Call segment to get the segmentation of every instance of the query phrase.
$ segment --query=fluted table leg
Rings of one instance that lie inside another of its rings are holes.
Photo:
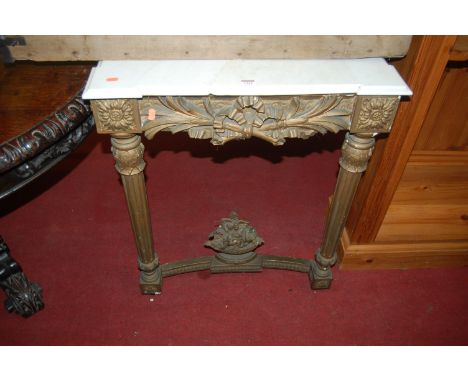
[[[143,159],[144,147],[138,134],[114,134],[111,139],[112,145],[112,152],[116,161],[116,169],[120,173],[125,192],[133,232],[138,252],[138,264],[141,272],[140,283],[142,293],[147,294],[153,294],[160,293],[162,288],[162,274],[158,257],[154,249],[151,223],[146,191],[144,175],[143,171],[145,164]]]
[[[337,258],[336,249],[344,228],[354,196],[360,180],[362,173],[366,170],[368,161],[370,159],[375,142],[374,138],[368,134],[355,134],[347,133],[342,149],[342,155],[340,159],[340,169],[330,210],[327,219],[324,237],[322,241],[321,246],[317,251],[309,275],[312,289],[325,289],[330,287],[332,280],[332,273],[330,268],[335,264]]]

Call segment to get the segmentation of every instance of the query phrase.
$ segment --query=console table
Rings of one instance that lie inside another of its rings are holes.
[[[308,273],[312,289],[330,288],[332,278],[331,268],[336,261],[336,248],[349,212],[357,186],[371,156],[377,134],[390,132],[401,97],[412,95],[411,91],[393,67],[380,58],[366,59],[320,60],[170,60],[148,61],[102,61],[93,69],[82,97],[90,100],[98,133],[111,135],[112,148],[117,170],[121,175],[138,253],[141,291],[146,294],[154,294],[162,292],[162,278],[182,273],[203,270],[214,272],[258,272],[265,268],[284,269]],[[154,249],[149,210],[145,186],[142,135],[151,140],[160,131],[187,132],[191,138],[208,139],[215,145],[222,145],[230,141],[256,137],[281,146],[288,137],[306,139],[316,134],[336,133],[342,130],[347,130],[340,160],[340,169],[326,224],[323,240],[313,260],[256,254],[256,248],[264,242],[252,226],[233,212],[211,233],[205,245],[215,250],[216,255],[194,258],[162,265]]]

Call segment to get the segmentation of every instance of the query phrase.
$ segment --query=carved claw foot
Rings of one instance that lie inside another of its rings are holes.
[[[41,310],[44,306],[42,299],[42,290],[39,285],[29,281],[22,271],[21,266],[9,255],[9,249],[3,239],[0,236],[0,286],[6,294],[5,307],[9,313],[14,312],[24,317],[28,317]]]
[[[42,299],[42,291],[38,284],[31,283],[22,272],[20,272],[10,276],[7,280],[0,282],[1,287],[5,291],[7,298],[4,304],[8,312],[14,312],[24,317],[28,317],[41,310],[44,306]]]

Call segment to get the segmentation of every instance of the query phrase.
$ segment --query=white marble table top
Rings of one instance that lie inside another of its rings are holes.
[[[298,60],[168,60],[146,61],[101,61],[91,73],[82,97],[87,99],[140,98],[144,96],[203,96],[211,94],[221,96],[248,95],[286,95],[331,94],[392,95],[396,96],[411,95],[411,91],[394,67],[381,58],[368,58],[366,59]]]

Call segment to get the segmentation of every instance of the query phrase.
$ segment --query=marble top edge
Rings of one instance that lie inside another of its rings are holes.
[[[282,96],[325,94],[340,94],[408,96],[413,94],[394,67],[381,58],[365,59],[271,60],[168,60],[146,61],[102,61],[92,70],[83,94],[83,99],[96,99],[139,98],[146,96],[235,96],[239,95]]]

